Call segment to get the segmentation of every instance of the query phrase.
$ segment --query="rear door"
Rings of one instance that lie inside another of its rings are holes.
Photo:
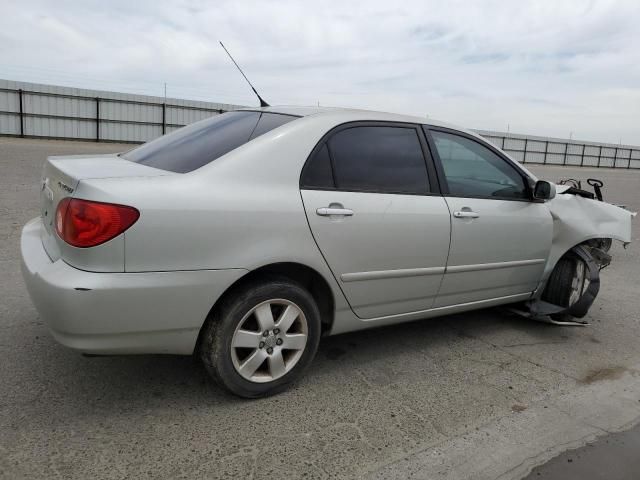
[[[302,173],[301,192],[307,216],[314,238],[355,313],[363,319],[430,309],[433,304],[445,269],[450,237],[450,217],[446,203],[438,191],[434,170],[423,133],[417,126],[409,124],[359,122],[344,125],[330,132],[313,151]]]
[[[534,291],[541,277],[551,246],[553,230],[552,218],[545,203],[533,202],[526,174],[509,160],[484,142],[464,133],[446,129],[430,129],[430,136],[443,192],[451,213],[451,244],[446,272],[435,306],[439,307],[503,297],[523,296]]]

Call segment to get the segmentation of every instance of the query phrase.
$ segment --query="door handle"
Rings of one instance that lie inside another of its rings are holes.
[[[478,218],[479,214],[469,209],[467,210],[462,209],[464,210],[458,211],[454,211],[452,215],[456,218]]]
[[[330,216],[334,215],[339,216],[353,216],[354,212],[351,209],[332,207],[321,207],[316,210],[317,215],[322,216]]]

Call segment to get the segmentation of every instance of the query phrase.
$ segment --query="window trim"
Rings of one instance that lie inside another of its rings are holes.
[[[443,197],[488,199],[502,201],[512,201],[534,203],[538,202],[533,197],[533,192],[532,185],[534,181],[521,167],[518,163],[514,161],[488,142],[483,141],[474,136],[462,131],[445,127],[433,126],[423,123],[422,128],[426,137],[436,169],[438,182],[439,182]],[[528,198],[517,198],[499,197],[476,195],[460,195],[450,193],[448,184],[440,156],[431,132],[439,132],[458,136],[474,142],[488,149],[513,168],[514,170],[522,179],[526,189]]]
[[[251,132],[246,143],[248,143],[255,139],[264,134],[262,134],[257,137],[253,137],[254,134],[264,114],[276,115],[290,117],[294,119],[298,118],[302,118],[302,116],[277,112],[273,112],[257,109],[238,109],[233,111],[244,111],[260,113],[260,115],[253,130]],[[285,123],[266,132],[265,133],[268,133],[273,130],[287,124]],[[291,121],[286,123],[289,123],[295,120],[289,120]]]
[[[241,108],[233,110],[229,110],[229,112],[244,112],[244,111],[251,112],[263,113],[268,114],[285,116],[297,118],[302,118],[305,116],[303,115],[290,113],[278,112],[267,110],[257,108],[251,109],[253,108]]]
[[[440,186],[438,180],[435,163],[431,153],[425,132],[420,124],[408,122],[380,121],[350,121],[335,126],[323,135],[311,151],[304,163],[299,179],[299,190],[306,190],[346,192],[380,194],[426,196],[441,196]],[[359,127],[384,127],[407,128],[412,129],[416,132],[422,152],[427,174],[429,192],[423,193],[396,192],[390,191],[382,191],[358,189],[337,188],[335,179],[334,162],[333,155],[329,147],[328,142],[331,137],[340,132],[349,129]],[[311,187],[303,185],[303,180],[305,173],[307,167],[316,154],[325,144],[327,146],[334,182],[334,186],[330,188],[324,187]]]

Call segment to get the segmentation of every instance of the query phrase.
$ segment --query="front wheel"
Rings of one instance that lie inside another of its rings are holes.
[[[561,258],[557,263],[549,278],[545,291],[543,292],[542,299],[555,305],[568,309],[578,302],[588,287],[589,286],[588,271],[585,262],[578,256],[574,254],[568,254]],[[551,315],[555,320],[564,321],[570,320],[573,317],[567,313],[560,313]]]
[[[285,389],[302,375],[311,362],[316,352],[320,336],[320,316],[318,308],[311,294],[299,284],[283,278],[274,277],[252,282],[233,292],[211,313],[201,337],[200,352],[205,366],[216,382],[236,395],[248,398],[255,398],[275,394]]]

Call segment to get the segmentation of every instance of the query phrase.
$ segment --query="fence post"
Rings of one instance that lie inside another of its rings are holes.
[[[597,164],[598,168],[600,166],[602,150],[602,145],[600,145],[599,148],[598,159]]]
[[[543,160],[543,164],[545,164],[547,163],[547,159],[548,151],[549,142],[548,139],[545,143],[545,148]]]
[[[526,156],[527,152],[528,138],[525,138],[524,148],[523,155],[523,163],[526,163]]]
[[[162,134],[164,135],[166,132],[166,103],[163,103],[162,106]]]
[[[100,142],[100,99],[101,98],[97,97],[95,98],[96,104],[96,142]]]
[[[586,145],[587,144],[583,144],[583,146],[581,154],[581,161],[580,166],[583,166],[584,162],[584,156]]]
[[[629,150],[629,155],[627,169],[631,168],[630,167],[632,156],[633,149],[631,147]]]
[[[568,145],[570,144],[568,143],[569,142],[565,143],[565,148],[563,161],[563,165],[566,165],[567,161]]]
[[[505,138],[503,135],[502,140],[502,144],[501,148],[504,152],[505,144]]]
[[[618,147],[615,148],[615,149],[613,161],[613,168],[615,168],[616,164],[618,149]]]
[[[20,89],[18,90],[19,96],[19,109],[20,131],[20,137],[24,138],[24,122],[23,101],[23,91],[24,90]]]

